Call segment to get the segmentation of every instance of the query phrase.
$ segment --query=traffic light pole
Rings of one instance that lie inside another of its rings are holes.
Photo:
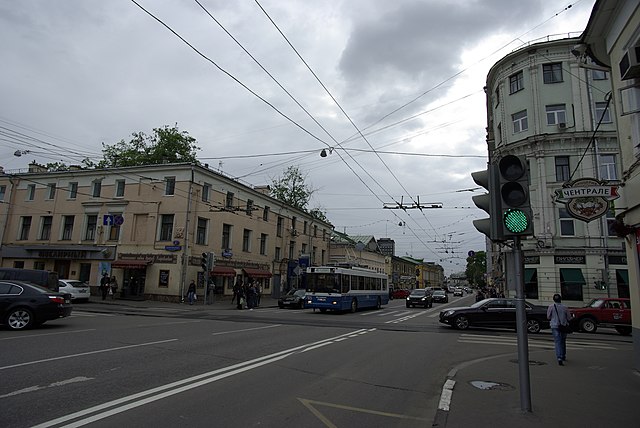
[[[521,246],[520,237],[515,235],[513,248],[514,262],[514,268],[516,291],[516,311],[517,333],[518,355],[519,376],[520,388],[521,411],[532,412],[531,402],[530,377],[529,368],[529,353],[528,348],[526,311],[524,293],[523,268],[523,256]]]

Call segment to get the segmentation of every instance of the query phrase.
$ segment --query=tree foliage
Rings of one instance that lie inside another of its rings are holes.
[[[472,256],[467,258],[467,266],[465,272],[467,279],[472,286],[484,287],[486,284],[485,275],[487,266],[486,263],[486,253],[483,251],[478,251]]]
[[[141,132],[133,133],[130,141],[123,140],[113,145],[102,144],[103,159],[96,163],[85,160],[84,164],[89,167],[105,168],[160,164],[167,163],[199,163],[195,154],[199,148],[196,144],[196,140],[185,131],[179,131],[177,124],[171,127],[167,125],[161,128],[154,128],[151,136]]]
[[[305,211],[314,190],[309,187],[306,182],[306,177],[297,166],[289,166],[284,172],[282,176],[272,180],[270,196],[298,209]]]

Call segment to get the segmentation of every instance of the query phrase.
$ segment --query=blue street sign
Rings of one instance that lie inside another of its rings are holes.
[[[107,214],[103,216],[103,225],[109,226],[113,224],[114,220],[114,216],[109,214]]]

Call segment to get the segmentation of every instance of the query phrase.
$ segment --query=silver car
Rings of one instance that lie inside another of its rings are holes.
[[[88,284],[82,281],[68,279],[58,280],[59,286],[59,293],[67,293],[71,294],[73,301],[82,300],[88,301],[90,297],[90,288]]]

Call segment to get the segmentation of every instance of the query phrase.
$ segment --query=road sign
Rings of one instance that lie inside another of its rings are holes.
[[[109,226],[113,224],[114,220],[113,215],[107,214],[103,216],[103,225]]]

